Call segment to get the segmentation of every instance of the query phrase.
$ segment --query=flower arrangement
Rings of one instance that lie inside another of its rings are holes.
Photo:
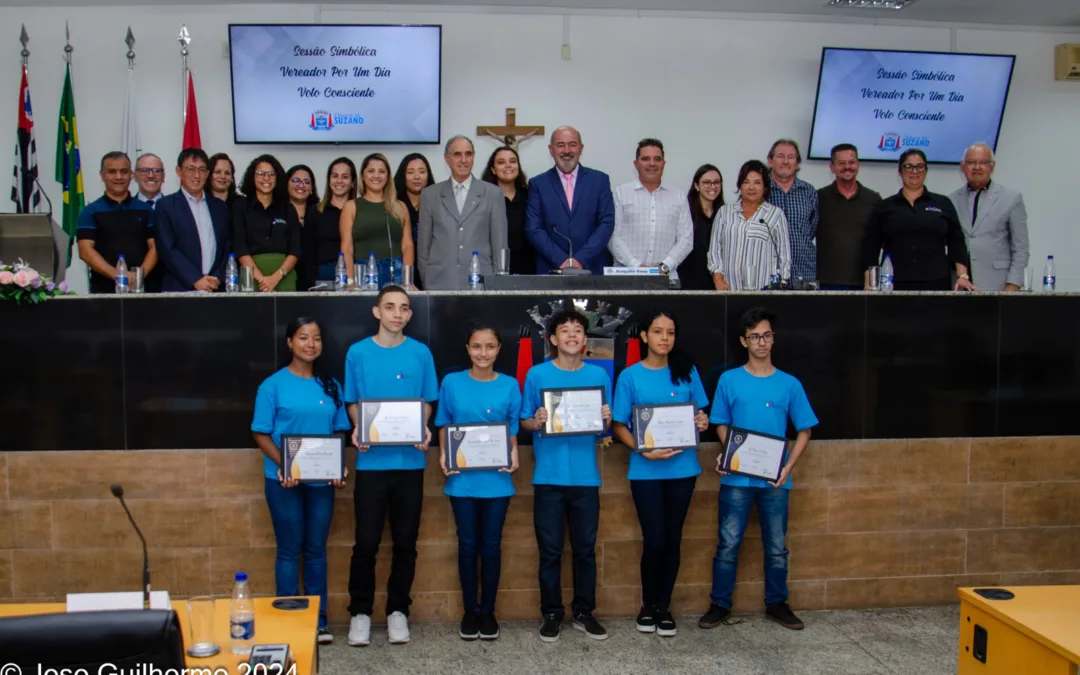
[[[62,282],[58,285],[46,277],[41,276],[38,272],[21,260],[13,264],[7,264],[0,262],[0,300],[12,300],[20,304],[24,301],[35,304],[42,302],[57,295],[73,295],[66,282]]]

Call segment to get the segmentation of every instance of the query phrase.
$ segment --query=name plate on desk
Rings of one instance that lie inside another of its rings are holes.
[[[661,274],[659,267],[604,267],[603,272],[604,276],[657,276]]]

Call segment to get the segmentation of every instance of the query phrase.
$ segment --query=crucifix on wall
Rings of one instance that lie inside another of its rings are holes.
[[[516,108],[506,108],[506,122],[504,126],[478,126],[476,132],[478,136],[490,135],[517,152],[519,142],[535,135],[543,135],[545,131],[543,126],[516,126]]]

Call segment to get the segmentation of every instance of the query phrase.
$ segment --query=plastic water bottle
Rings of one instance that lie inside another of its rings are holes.
[[[884,292],[892,292],[894,289],[894,270],[890,256],[886,255],[880,271],[880,289]]]
[[[769,280],[769,284],[768,288],[773,290],[780,289],[780,275],[779,270],[774,270],[770,275]]]
[[[245,572],[238,572],[235,576],[235,583],[230,605],[230,628],[231,648],[232,654],[243,655],[249,655],[255,642],[255,616],[254,603]]]
[[[117,275],[115,279],[115,293],[120,294],[127,294],[129,291],[129,286],[128,267],[124,255],[121,254],[116,265],[116,269]]]
[[[1054,292],[1056,284],[1056,276],[1055,272],[1054,255],[1047,256],[1047,261],[1044,267],[1043,280],[1043,292]]]
[[[377,264],[374,252],[370,252],[365,273],[364,290],[371,291],[379,291],[379,277]]]
[[[473,251],[468,278],[468,285],[470,290],[482,290],[483,284],[483,278],[480,272],[480,265],[478,251]]]
[[[347,290],[348,284],[348,272],[345,261],[343,252],[339,252],[339,256],[335,268],[335,278],[336,290],[341,291]]]
[[[234,254],[230,253],[228,258],[225,275],[226,293],[235,293],[239,291],[238,276],[238,266]]]

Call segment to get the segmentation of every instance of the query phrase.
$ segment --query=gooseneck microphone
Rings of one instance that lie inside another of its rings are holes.
[[[144,560],[143,569],[143,609],[150,609],[150,598],[151,588],[147,546],[146,540],[126,504],[124,500],[124,491],[121,484],[115,483],[110,486],[110,490],[113,496],[118,499],[135,531],[141,540],[143,551]]]
[[[558,273],[565,275],[591,275],[591,270],[585,269],[579,269],[572,266],[560,269]],[[570,259],[574,259],[573,252],[573,246],[572,239],[568,236],[558,231],[556,226],[552,224],[552,231],[559,236],[568,242],[568,256]]]

